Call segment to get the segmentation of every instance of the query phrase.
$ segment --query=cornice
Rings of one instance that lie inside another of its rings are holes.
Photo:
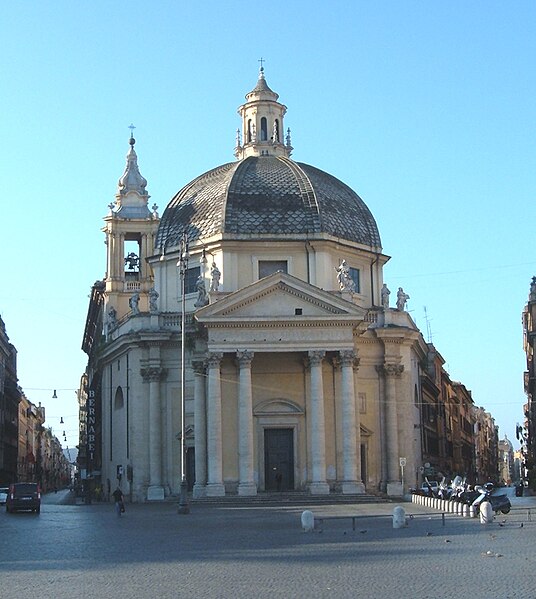
[[[351,317],[346,320],[334,320],[328,317],[325,321],[314,320],[309,322],[301,320],[293,321],[280,321],[271,319],[266,321],[260,320],[254,320],[250,317],[244,317],[244,320],[236,321],[223,320],[214,322],[213,320],[209,322],[205,321],[203,323],[206,327],[212,329],[216,328],[220,329],[239,328],[259,329],[288,328],[329,328],[338,327],[346,328],[350,326],[355,322],[358,322],[355,317]]]

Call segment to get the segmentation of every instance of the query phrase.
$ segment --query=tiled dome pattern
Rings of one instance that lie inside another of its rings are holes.
[[[225,164],[202,175],[183,188],[171,201],[163,214],[158,232],[156,246],[160,248],[177,246],[183,229],[187,229],[190,241],[220,233],[248,235],[277,235],[327,233],[336,237],[379,249],[381,245],[379,233],[373,216],[359,196],[339,180],[316,168],[284,158],[271,156],[247,157],[239,162]]]

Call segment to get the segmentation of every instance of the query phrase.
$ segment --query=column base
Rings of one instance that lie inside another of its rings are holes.
[[[365,494],[366,490],[365,491],[365,486],[362,482],[354,481],[343,481],[341,487],[342,493],[351,495],[352,494]]]
[[[216,497],[225,496],[225,486],[221,483],[210,483],[206,485],[206,497]]]
[[[147,501],[160,501],[164,500],[164,490],[163,486],[157,485],[150,485],[147,490]]]
[[[241,496],[253,496],[257,495],[257,486],[253,483],[240,483],[238,487],[238,495]]]
[[[192,494],[193,498],[201,498],[206,497],[206,485],[202,484],[195,483],[193,488],[193,492]]]
[[[330,491],[329,486],[327,483],[323,482],[312,482],[309,486],[309,490],[312,495],[328,495]]]
[[[400,497],[403,495],[403,491],[402,484],[400,481],[395,481],[391,482],[387,482],[387,495],[390,496]]]

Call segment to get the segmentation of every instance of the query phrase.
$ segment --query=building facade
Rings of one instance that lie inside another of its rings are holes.
[[[0,318],[0,485],[5,486],[17,480],[18,428],[18,413],[21,394],[18,384],[17,371],[17,352],[14,346],[9,341],[4,321]]]
[[[18,455],[18,481],[29,481],[34,482],[38,480],[37,475],[39,471],[41,455],[40,440],[45,420],[45,411],[43,407],[37,406],[28,400],[23,393],[19,405],[19,409],[18,428],[19,432]]]
[[[106,489],[119,484],[135,502],[177,494],[182,476],[181,436],[184,429],[184,472],[194,496],[253,495],[262,490],[308,490],[311,494],[383,492],[397,497],[421,482],[427,457],[446,453],[438,426],[448,417],[441,405],[441,368],[405,308],[408,297],[400,287],[395,301],[383,279],[383,267],[390,257],[383,253],[378,228],[371,212],[359,196],[341,181],[314,167],[292,160],[291,132],[283,127],[286,108],[267,84],[262,68],[256,85],[239,108],[242,124],[235,146],[236,161],[210,170],[179,190],[160,218],[156,204],[149,208],[147,182],[140,174],[133,137],[115,199],[105,220],[107,262],[105,278],[93,286],[82,346],[89,358],[84,392],[93,407],[87,407],[86,464]],[[470,468],[462,434],[453,444],[460,456],[453,466]],[[471,409],[463,397],[459,418],[466,418]]]
[[[524,406],[524,416],[523,425],[518,426],[517,434],[522,446],[524,457],[523,471],[529,486],[532,490],[536,490],[536,362],[535,358],[536,348],[536,277],[533,276],[530,287],[528,301],[524,309],[522,317],[523,327],[523,345],[526,356],[526,370],[524,374],[524,387],[528,402]]]

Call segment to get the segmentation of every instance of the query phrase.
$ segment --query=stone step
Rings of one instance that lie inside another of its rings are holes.
[[[192,505],[248,506],[302,505],[350,504],[388,503],[390,500],[383,496],[367,494],[346,495],[333,493],[328,495],[311,495],[306,492],[284,493],[260,493],[255,496],[249,496],[227,495],[223,497],[215,497],[191,498],[190,501]]]

